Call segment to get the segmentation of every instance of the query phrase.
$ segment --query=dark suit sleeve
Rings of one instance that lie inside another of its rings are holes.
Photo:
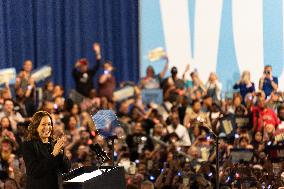
[[[60,167],[64,165],[61,163],[60,165],[60,158],[63,159],[59,156],[54,157],[53,155],[49,154],[42,158],[38,158],[36,155],[36,151],[35,146],[33,142],[25,142],[23,145],[23,157],[25,162],[27,175],[37,178],[42,177],[47,174],[52,170],[60,168]]]
[[[63,154],[65,153],[61,153],[57,156],[56,157],[59,167],[59,169],[64,173],[65,173],[69,171],[71,167],[71,164],[68,158],[64,155]]]
[[[240,85],[236,83],[235,85],[234,83],[233,89],[237,89],[240,88]]]
[[[80,74],[78,70],[76,70],[78,69],[74,67],[72,71],[72,75],[75,80],[78,80],[80,76]]]

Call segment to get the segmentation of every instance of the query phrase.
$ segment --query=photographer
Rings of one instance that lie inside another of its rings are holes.
[[[278,78],[272,75],[272,66],[270,65],[266,65],[264,68],[263,76],[260,78],[259,85],[259,89],[264,91],[266,96],[266,98],[271,95],[272,91],[277,91],[278,87]]]
[[[113,99],[113,93],[116,86],[116,81],[114,76],[112,72],[113,72],[114,66],[113,68],[112,62],[108,61],[106,61],[103,66],[104,71],[102,75],[101,74],[99,78],[98,89],[98,95],[101,97],[106,97],[108,101],[112,101]]]

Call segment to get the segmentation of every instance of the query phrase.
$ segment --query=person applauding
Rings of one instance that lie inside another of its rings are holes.
[[[60,137],[55,143],[53,137],[53,124],[51,116],[48,112],[44,111],[38,111],[33,115],[32,120],[28,128],[28,135],[26,140],[23,144],[23,155],[26,167],[27,181],[26,185],[26,189],[39,189],[37,188],[46,189],[59,189],[61,184],[60,179],[61,173],[68,171],[70,167],[70,163],[68,159],[64,156],[63,149],[66,139],[65,137]]]

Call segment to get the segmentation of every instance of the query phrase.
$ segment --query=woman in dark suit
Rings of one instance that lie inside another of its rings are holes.
[[[70,167],[70,163],[64,154],[62,149],[66,140],[64,136],[60,138],[54,142],[53,135],[53,124],[51,116],[48,112],[44,111],[38,111],[33,115],[32,120],[28,128],[28,135],[26,140],[23,145],[23,155],[26,167],[27,180],[26,189],[57,189],[61,188],[62,180],[61,173],[67,172]]]

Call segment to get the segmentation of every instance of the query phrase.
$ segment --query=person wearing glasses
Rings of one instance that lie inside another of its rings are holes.
[[[278,78],[272,75],[272,66],[270,65],[266,65],[264,68],[263,76],[260,78],[259,85],[259,89],[264,91],[266,98],[274,91],[277,91],[278,85]]]

